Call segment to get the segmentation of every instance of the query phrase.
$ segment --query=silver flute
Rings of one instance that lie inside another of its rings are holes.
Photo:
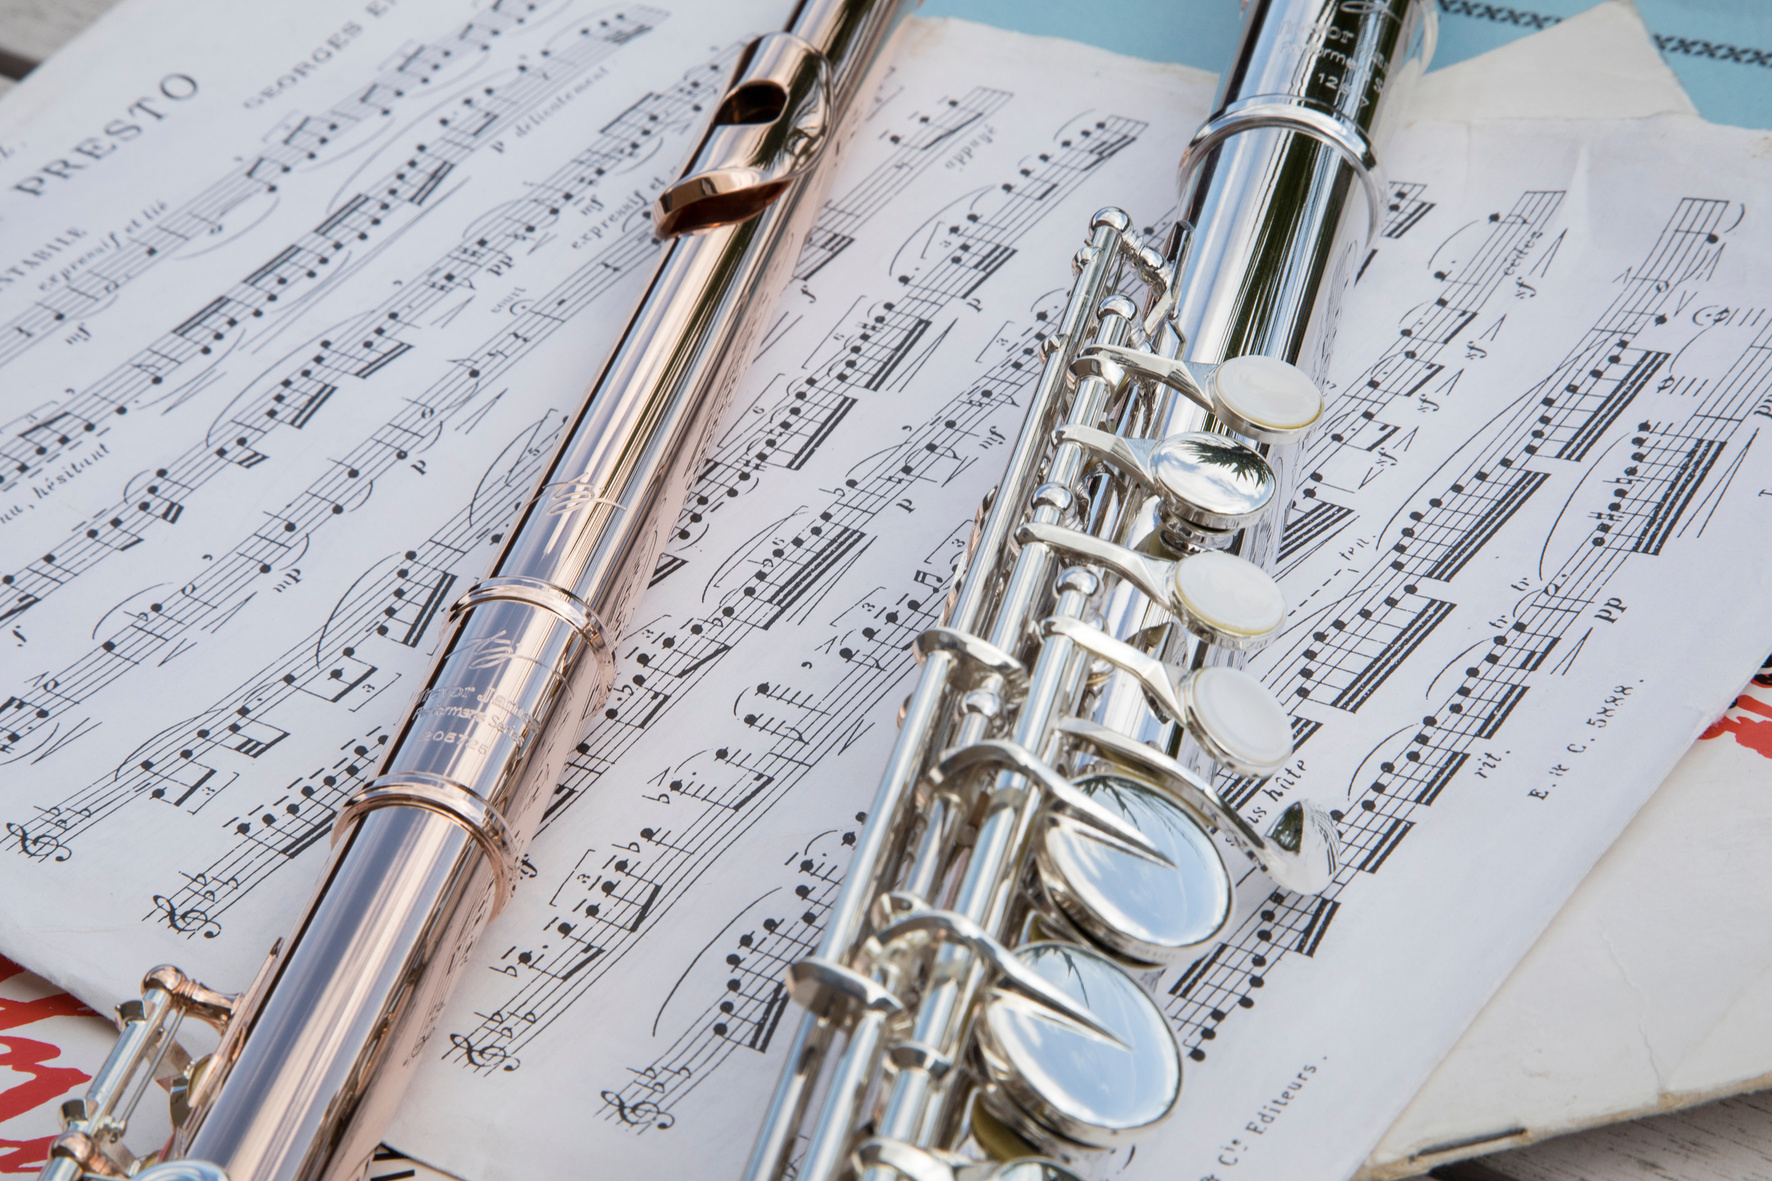
[[[887,44],[911,0],[803,0],[788,27],[750,43],[681,177],[662,192],[653,209],[655,233],[667,243],[638,306],[490,573],[455,602],[434,665],[376,777],[341,809],[322,883],[291,933],[277,942],[251,985],[236,996],[209,989],[168,965],[147,974],[140,999],[120,1005],[121,1038],[82,1099],[68,1102],[41,1181],[140,1176],[158,1181],[346,1181],[364,1171],[482,929],[511,895],[520,859],[587,717],[611,688],[614,647],[650,577],[722,410],[748,362],[822,204],[834,167],[881,77]],[[163,1151],[137,1158],[121,1139],[136,1101],[155,1078],[170,1084],[176,1133]],[[175,1037],[188,1016],[220,1031],[217,1050],[192,1062]]]
[[[1236,661],[1280,631],[1286,606],[1270,574],[1296,446],[1326,412],[1321,392],[1342,298],[1375,244],[1387,201],[1376,155],[1405,92],[1431,56],[1435,18],[1428,0],[1246,0],[1245,24],[1213,113],[1181,160],[1181,216],[1161,251],[1137,241],[1120,209],[1096,213],[1004,477],[981,509],[942,624],[918,637],[922,670],[817,953],[791,966],[787,982],[803,1010],[743,1181],[1075,1181],[1091,1153],[1124,1146],[1168,1117],[1180,1101],[1183,1062],[1173,1032],[1147,989],[1157,969],[1207,956],[1234,913],[1233,880],[1216,833],[1259,865],[1276,889],[1317,894],[1339,873],[1339,839],[1332,816],[1296,798],[1261,832],[1227,803],[1225,776],[1263,780],[1291,762],[1292,728],[1278,701]]]

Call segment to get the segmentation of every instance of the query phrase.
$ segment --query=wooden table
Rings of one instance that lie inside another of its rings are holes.
[[[1667,1115],[1601,1128],[1486,1157],[1441,1167],[1430,1175],[1447,1181],[1772,1181],[1772,1092],[1758,1092]],[[0,94],[117,2],[113,0],[0,0]]]

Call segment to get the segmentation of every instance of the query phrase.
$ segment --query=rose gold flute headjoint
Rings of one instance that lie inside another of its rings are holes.
[[[1234,911],[1229,855],[1253,860],[1276,890],[1321,893],[1344,872],[1332,816],[1294,793],[1264,829],[1235,810],[1224,780],[1260,781],[1293,763],[1292,726],[1278,701],[1236,662],[1286,628],[1286,605],[1270,574],[1280,514],[1291,497],[1290,454],[1325,412],[1319,387],[1340,299],[1382,220],[1378,159],[1384,126],[1431,48],[1433,12],[1426,0],[1253,0],[1217,109],[1183,157],[1182,219],[1162,252],[1133,239],[1125,212],[1097,212],[1002,481],[981,510],[942,623],[915,644],[923,667],[817,952],[789,968],[786,982],[803,1010],[743,1180],[755,1181],[1074,1181],[1090,1152],[1126,1145],[1185,1105],[1178,1043],[1142,980],[1210,954]]]
[[[680,178],[660,195],[652,214],[664,246],[649,285],[491,571],[453,604],[434,664],[374,780],[341,809],[322,886],[242,997],[211,992],[172,969],[157,969],[123,1011],[123,1037],[82,1101],[72,1102],[42,1181],[138,1176],[155,1181],[350,1181],[366,1166],[478,933],[509,896],[520,860],[585,717],[610,688],[613,648],[655,566],[658,547],[678,513],[707,441],[769,318],[820,206],[838,156],[881,76],[887,44],[910,0],[803,0],[788,28],[752,42]],[[121,1142],[134,1103],[154,1077],[172,1081],[177,1129],[169,1152],[137,1158]],[[174,1039],[187,1014],[221,1030],[220,1047],[193,1063]]]

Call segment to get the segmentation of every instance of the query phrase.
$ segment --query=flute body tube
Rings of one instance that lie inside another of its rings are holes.
[[[1210,363],[1251,353],[1293,362],[1318,382],[1326,377],[1343,299],[1377,243],[1391,197],[1378,158],[1433,52],[1436,24],[1432,7],[1381,0],[1253,0],[1212,116],[1195,136],[1180,165],[1184,218],[1196,228],[1176,289],[1174,325],[1189,360]],[[1274,513],[1246,532],[1239,553],[1269,568],[1277,556],[1282,514]],[[1163,427],[1166,434],[1205,426],[1206,412],[1179,398]],[[1274,457],[1282,506],[1290,501],[1296,475],[1284,452]]]
[[[611,689],[614,647],[651,575],[730,394],[745,369],[817,214],[840,154],[883,70],[886,47],[910,0],[804,0],[787,28],[749,44],[724,95],[710,94],[710,125],[680,177],[653,206],[654,229],[666,244],[639,304],[490,572],[454,603],[433,666],[375,778],[340,810],[325,876],[294,930],[277,944],[252,986],[238,997],[210,992],[172,968],[156,969],[144,984],[144,1017],[94,1081],[86,1107],[70,1107],[43,1181],[127,1175],[140,1164],[119,1142],[128,1111],[111,1097],[148,1073],[169,1074],[177,1020],[191,1012],[223,1031],[217,1051],[180,1075],[176,1088],[185,1108],[169,1158],[136,1175],[166,1181],[347,1181],[364,1169],[419,1060],[438,1053],[431,1036],[477,936],[512,893],[521,857],[586,719]]]
[[[1253,353],[1293,363],[1318,383],[1326,378],[1345,297],[1378,245],[1392,197],[1379,159],[1434,51],[1437,27],[1432,6],[1388,0],[1253,0],[1215,102],[1214,113],[1194,135],[1177,168],[1183,219],[1193,229],[1174,284],[1175,308],[1150,347],[1203,365]],[[1297,445],[1262,448],[1275,477],[1274,510],[1236,535],[1228,548],[1267,570],[1277,564],[1284,513],[1298,493]],[[1173,728],[1143,708],[1142,693],[1123,676],[1101,695],[1095,718],[1172,750],[1193,750]],[[1223,427],[1208,410],[1184,397],[1169,397],[1155,412],[1162,435]],[[1236,662],[1238,657],[1174,635],[1165,658],[1194,664]],[[1122,620],[1122,633],[1142,617],[1143,597],[1123,591],[1107,613]],[[1133,513],[1151,531],[1153,505]]]

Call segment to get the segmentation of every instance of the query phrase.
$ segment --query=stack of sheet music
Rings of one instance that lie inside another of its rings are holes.
[[[1768,448],[1752,446],[1771,402],[1766,137],[1703,124],[1661,65],[1627,5],[1618,3],[1430,79],[1390,158],[1392,203],[1347,309],[1328,371],[1336,417],[1310,449],[1284,552],[1291,628],[1254,666],[1294,706],[1297,760],[1238,804],[1255,820],[1300,791],[1335,807],[1351,856],[1321,900],[1256,889],[1222,947],[1157,984],[1190,1061],[1186,1112],[1117,1169],[1151,1177],[1321,1178],[1412,1173],[1431,1160],[1747,1085],[1762,1062],[1767,930],[1752,840],[1768,817],[1753,703],[1654,789],[1772,648]],[[317,873],[335,807],[368,777],[459,584],[483,567],[599,357],[653,250],[645,208],[683,153],[740,40],[790,7],[548,0],[527,7],[316,0],[239,28],[224,0],[130,0],[0,103],[0,381],[0,614],[5,617],[0,951],[98,1008],[132,994],[143,968],[170,959],[222,988],[242,985]],[[1153,235],[1173,219],[1172,164],[1212,98],[1207,75],[946,20],[913,25],[625,641],[616,696],[587,729],[514,899],[438,1027],[390,1144],[470,1181],[580,1163],[702,1177],[736,1171],[781,1054],[782,969],[815,940],[891,732],[915,634],[936,620],[952,556],[1017,427],[1020,395],[1088,213],[1120,203]]]
[[[1596,1124],[1660,1112],[1772,1084],[1772,888],[1762,851],[1772,820],[1772,692],[1756,682],[1686,756],[1589,875],[1371,1154],[1362,1177],[1407,1177],[1446,1160],[1506,1148]],[[1699,120],[1631,6],[1616,1],[1430,78],[1415,118],[1627,119],[1656,117]],[[1742,134],[1744,144],[1767,144],[1767,136]]]

